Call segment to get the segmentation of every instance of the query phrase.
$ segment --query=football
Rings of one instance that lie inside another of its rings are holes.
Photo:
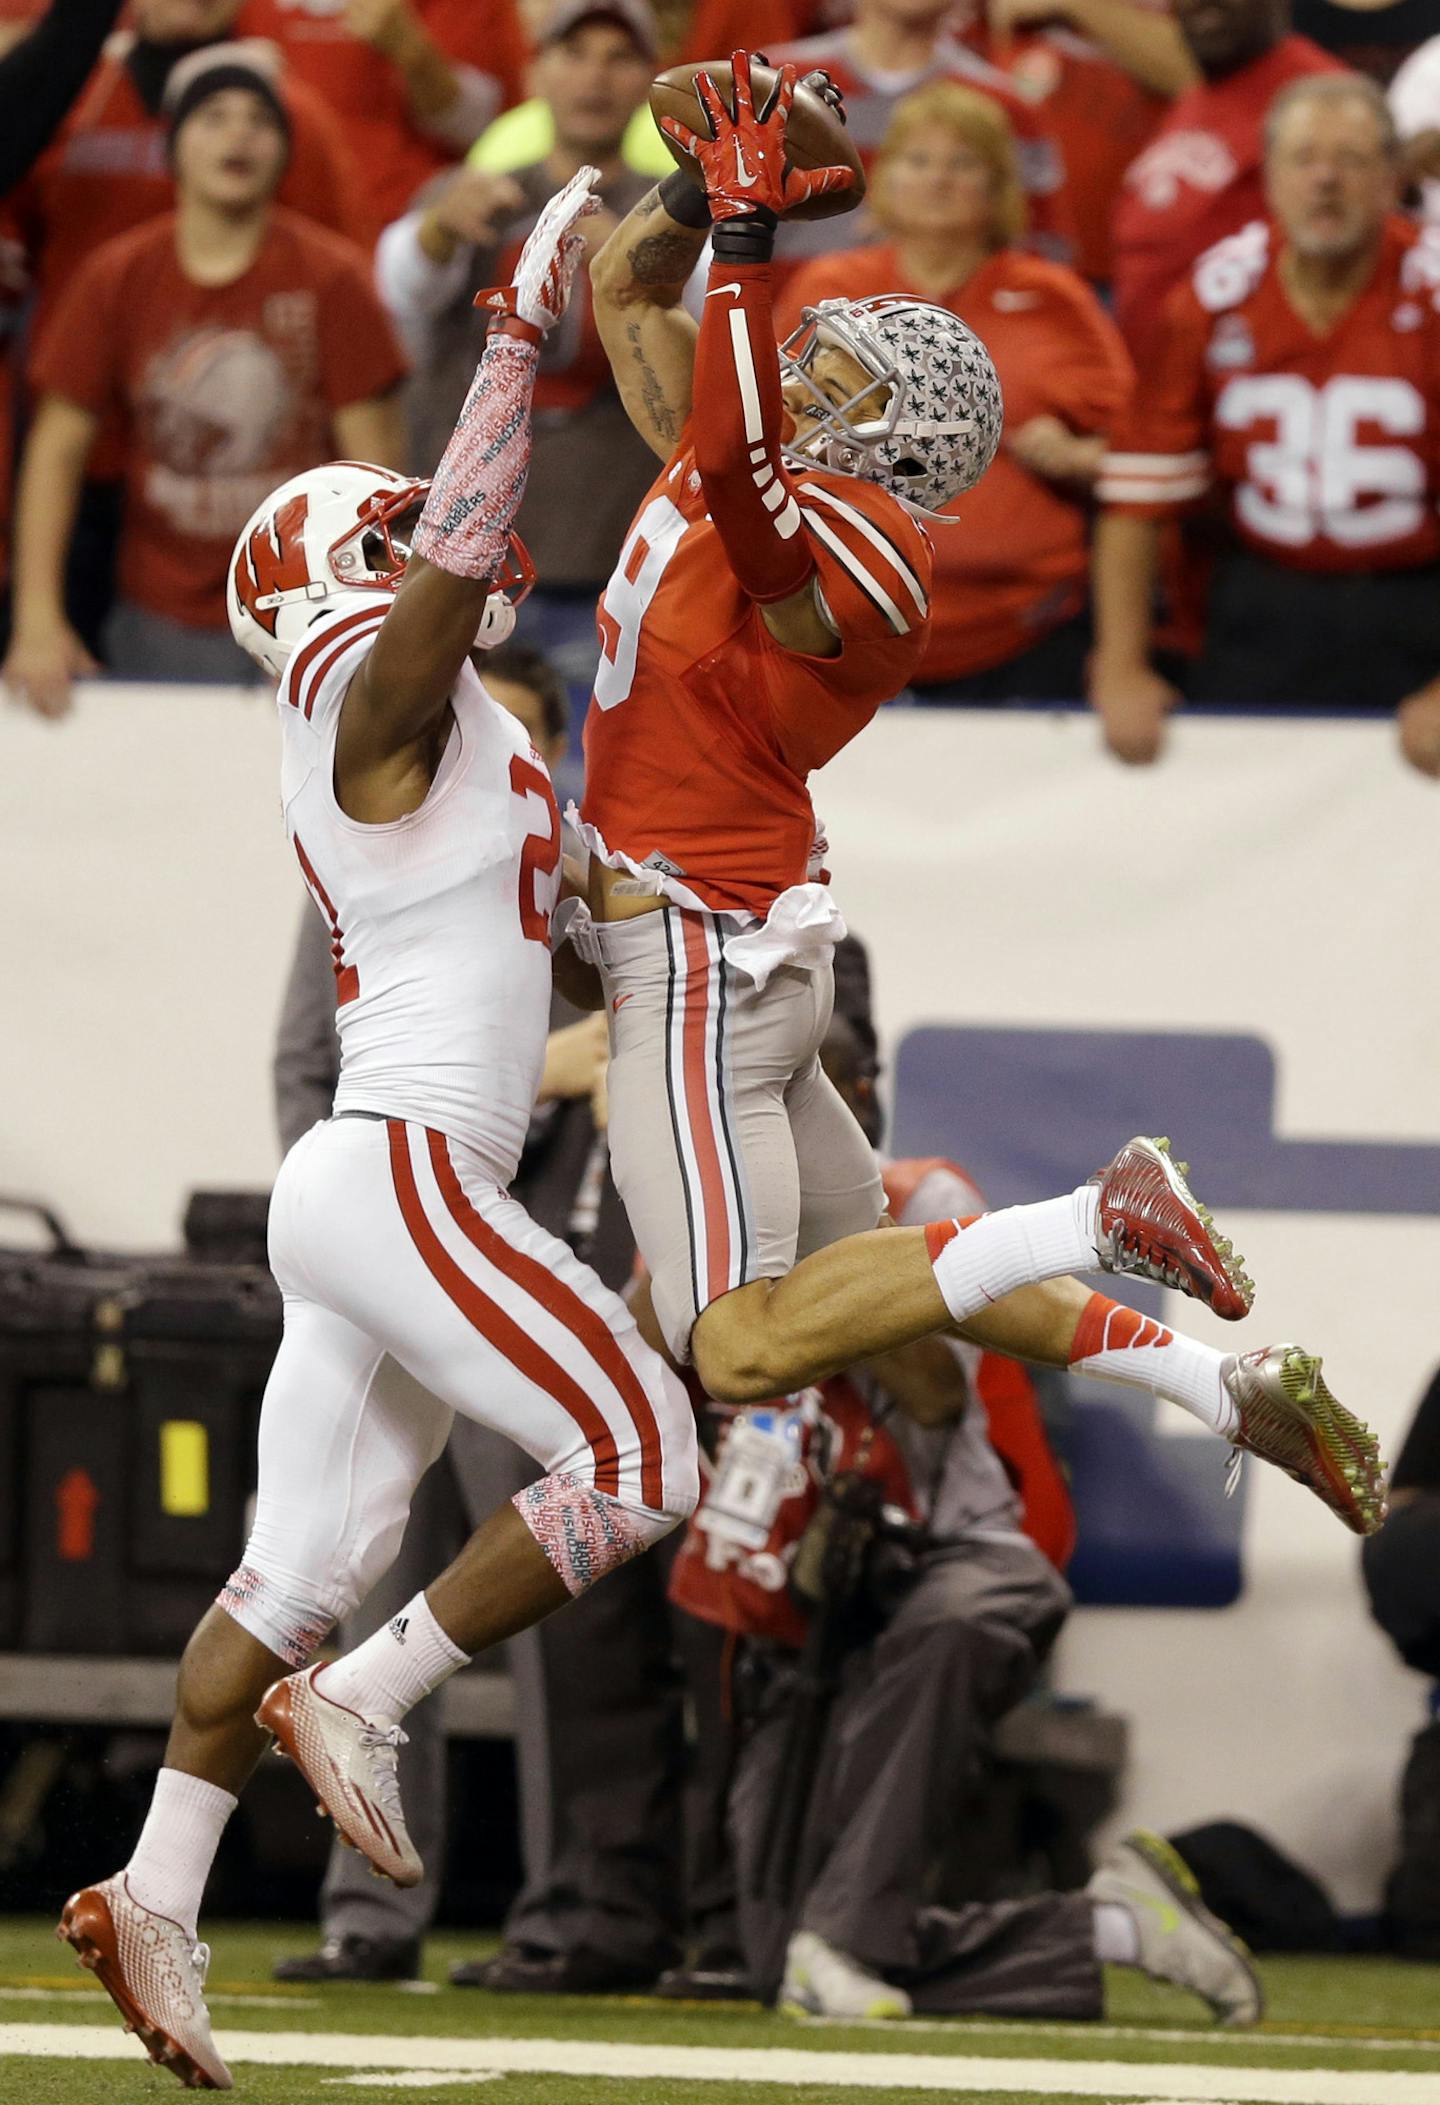
[[[787,126],[788,164],[803,170],[835,165],[849,166],[854,178],[851,187],[812,198],[786,216],[801,220],[835,216],[852,210],[864,197],[866,185],[861,159],[840,115],[815,89],[800,81],[797,86]],[[725,60],[676,66],[657,76],[650,89],[649,106],[658,126],[661,117],[668,117],[703,137],[709,126],[693,84],[696,73],[707,71],[726,105],[733,108],[731,63]],[[756,63],[751,68],[756,109],[763,112],[774,89],[776,68]],[[667,148],[683,170],[704,187],[696,161],[662,131]]]

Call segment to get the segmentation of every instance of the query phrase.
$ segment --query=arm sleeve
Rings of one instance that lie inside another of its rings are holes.
[[[415,553],[452,575],[478,580],[499,576],[508,550],[510,533],[528,478],[531,449],[531,408],[538,361],[538,344],[499,332],[489,338],[456,429],[437,468],[414,541]]]
[[[771,300],[770,264],[715,262],[711,264],[697,347],[692,415],[697,465],[710,515],[741,587],[751,599],[763,604],[789,598],[813,575],[814,562],[802,524],[795,487],[779,453],[787,414],[783,403]]]
[[[0,59],[0,196],[15,187],[47,146],[97,60],[101,46],[119,15],[121,0],[55,0],[33,30]]]
[[[1139,379],[1129,405],[1117,419],[1095,488],[1098,500],[1108,508],[1132,515],[1162,518],[1179,513],[1206,491],[1211,481],[1205,355],[1210,320],[1187,286],[1170,296],[1144,375]]]
[[[387,394],[405,377],[405,363],[389,319],[360,259],[348,260],[332,275],[321,301],[320,352],[320,379],[324,398],[331,411]]]

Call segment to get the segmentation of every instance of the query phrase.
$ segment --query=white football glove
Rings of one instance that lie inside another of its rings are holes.
[[[545,332],[554,326],[565,314],[575,274],[586,243],[575,229],[579,221],[600,211],[600,199],[593,194],[601,174],[594,166],[585,166],[546,203],[518,259],[507,306],[523,320]]]

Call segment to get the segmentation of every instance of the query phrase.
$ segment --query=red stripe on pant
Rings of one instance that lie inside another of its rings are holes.
[[[535,1258],[515,1248],[476,1211],[461,1187],[443,1134],[426,1129],[431,1162],[446,1207],[459,1230],[494,1267],[537,1302],[578,1340],[621,1396],[641,1444],[641,1500],[656,1511],[664,1509],[663,1455],[660,1431],[645,1387],[601,1315]]]
[[[706,1041],[712,965],[702,917],[683,909],[679,917],[686,956],[686,972],[682,990],[683,1012],[682,1032],[685,1113],[701,1183],[700,1198],[705,1224],[707,1302],[725,1294],[735,1283],[731,1276],[732,1231],[719,1145],[711,1113],[707,1081]]]
[[[527,1377],[573,1417],[593,1452],[596,1490],[619,1497],[619,1461],[615,1438],[603,1416],[570,1375],[540,1347],[458,1265],[440,1241],[425,1214],[410,1161],[406,1128],[401,1120],[386,1121],[393,1182],[402,1217],[423,1263],[468,1322]]]

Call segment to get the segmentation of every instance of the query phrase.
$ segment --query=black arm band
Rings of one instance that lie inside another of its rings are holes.
[[[768,211],[760,211],[750,215],[725,220],[716,224],[712,237],[712,252],[716,260],[727,263],[767,263],[772,260],[777,222],[775,215]]]
[[[668,216],[678,224],[696,230],[708,228],[711,222],[708,200],[705,193],[678,167],[658,184],[659,199]]]

